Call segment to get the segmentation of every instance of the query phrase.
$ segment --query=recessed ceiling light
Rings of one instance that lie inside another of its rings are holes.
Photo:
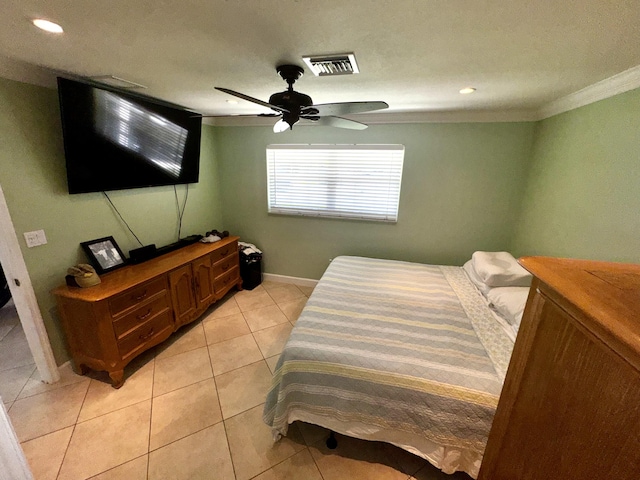
[[[462,89],[458,92],[461,94],[470,94],[476,91],[476,88],[471,87],[467,87]]]
[[[232,104],[238,104],[238,101],[234,100],[226,100],[227,103]]]
[[[63,29],[60,25],[50,21],[43,19],[34,19],[32,22],[35,26],[41,29],[51,33],[63,33]]]

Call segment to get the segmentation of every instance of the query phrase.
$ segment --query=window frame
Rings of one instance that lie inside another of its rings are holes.
[[[402,144],[271,144],[266,147],[267,189],[267,213],[276,215],[300,216],[394,223],[398,222],[405,148]],[[308,190],[303,194],[304,186],[302,182],[306,174],[327,175],[327,181],[306,178]],[[277,152],[288,152],[293,151],[306,152],[301,161],[285,154],[277,158]],[[301,197],[309,192],[316,192],[307,205]],[[283,187],[286,181],[282,180],[279,190],[278,176],[289,181],[289,188]],[[342,160],[334,152],[348,152]],[[348,210],[347,205],[355,205],[353,210]],[[360,177],[358,173],[365,173],[367,178]],[[355,182],[350,184],[349,177]]]

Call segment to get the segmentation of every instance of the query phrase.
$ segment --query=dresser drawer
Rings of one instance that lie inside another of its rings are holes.
[[[221,260],[217,262],[213,265],[213,277],[214,279],[226,273],[239,264],[238,255],[237,251],[234,253],[229,255]]]
[[[218,249],[211,253],[212,262],[215,263],[232,254],[237,253],[238,249],[237,241],[236,243],[235,241]]]
[[[123,337],[129,332],[165,310],[169,308],[169,302],[166,290],[162,291],[149,299],[149,300],[140,304],[136,309],[114,321],[114,331],[117,338]]]
[[[110,312],[114,318],[127,310],[136,306],[153,296],[153,295],[166,289],[166,278],[164,275],[142,285],[131,289],[109,300]]]
[[[172,320],[171,314],[168,310],[151,318],[134,330],[130,332],[117,341],[119,351],[123,359],[146,344],[153,342],[158,337],[164,335],[173,331]]]
[[[226,273],[219,276],[215,278],[214,283],[214,289],[216,293],[219,293],[225,289],[229,286],[236,283],[239,277],[239,268],[236,266],[230,270]]]

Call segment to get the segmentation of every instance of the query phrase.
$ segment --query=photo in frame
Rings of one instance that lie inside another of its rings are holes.
[[[126,259],[123,253],[112,236],[109,236],[85,242],[80,244],[86,253],[91,263],[95,268],[98,274],[103,274],[123,266],[126,264]]]

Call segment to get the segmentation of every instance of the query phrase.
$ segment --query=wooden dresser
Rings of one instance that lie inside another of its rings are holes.
[[[57,298],[62,324],[76,371],[84,375],[89,368],[108,372],[116,389],[123,384],[123,368],[139,354],[165,340],[180,327],[196,319],[213,303],[221,298],[234,287],[241,289],[242,281],[239,274],[238,237],[228,237],[216,243],[197,243],[137,265],[130,265],[101,276],[101,284],[87,288],[61,286],[52,292]]]
[[[479,474],[479,480],[550,480],[596,479],[637,480],[640,476],[640,265],[622,264],[527,256],[519,262],[534,275],[534,279]]]

